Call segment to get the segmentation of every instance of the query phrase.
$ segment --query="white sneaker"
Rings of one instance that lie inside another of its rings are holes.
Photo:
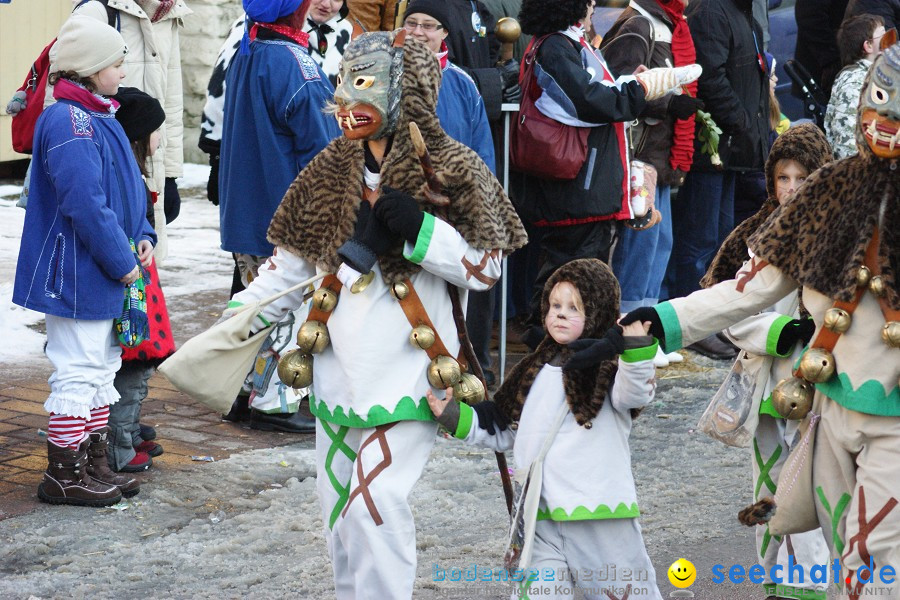
[[[658,346],[656,355],[653,359],[653,363],[655,367],[660,368],[664,368],[669,366],[670,362],[666,354],[662,349]]]
[[[683,362],[684,358],[680,353],[676,352],[672,352],[665,355],[669,363],[676,364],[674,363],[679,363]]]

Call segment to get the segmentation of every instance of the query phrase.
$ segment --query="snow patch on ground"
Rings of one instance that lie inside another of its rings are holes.
[[[179,188],[206,188],[211,169],[209,165],[204,165],[189,163],[183,164],[183,176],[176,179],[176,183]]]

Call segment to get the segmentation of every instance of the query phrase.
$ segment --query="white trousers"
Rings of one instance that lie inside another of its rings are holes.
[[[120,397],[113,384],[116,373],[121,365],[121,349],[113,327],[113,320],[82,320],[46,315],[47,343],[46,354],[55,369],[48,381],[52,392],[43,406],[47,412],[90,419],[90,409],[103,407],[116,403]]]
[[[333,568],[337,600],[383,600],[411,598],[416,574],[415,525],[407,496],[421,475],[435,440],[437,429],[437,422],[402,421],[371,428],[352,428],[333,424],[317,419],[316,432],[317,489],[323,512],[325,535]]]
[[[537,575],[520,584],[512,595],[512,599],[570,599],[583,597],[590,600],[618,600],[626,597],[630,600],[662,600],[656,582],[656,574],[646,550],[638,520],[633,518],[558,522],[546,520],[537,521],[532,559],[526,571],[534,571]],[[580,592],[576,597],[576,587]]]

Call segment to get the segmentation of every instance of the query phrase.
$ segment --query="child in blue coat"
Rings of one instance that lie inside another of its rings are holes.
[[[106,466],[105,450],[94,446],[93,432],[106,428],[110,405],[120,400],[112,382],[121,362],[121,350],[114,329],[114,318],[122,314],[125,288],[140,277],[140,263],[149,264],[157,237],[146,218],[144,185],[122,127],[115,119],[116,104],[107,97],[115,94],[124,75],[122,64],[128,49],[121,35],[113,27],[77,13],[66,21],[51,52],[51,82],[56,103],[41,114],[35,132],[31,192],[17,265],[13,301],[20,306],[46,314],[47,354],[55,369],[49,380],[51,392],[44,406],[50,414],[48,434],[48,467],[37,493],[41,500],[55,504],[107,506],[137,492],[137,481],[111,473]]]

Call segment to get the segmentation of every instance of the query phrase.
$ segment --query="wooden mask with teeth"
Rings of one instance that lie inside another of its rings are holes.
[[[403,45],[405,29],[398,33],[388,32],[365,33],[354,39],[347,47],[342,59],[334,97],[336,102],[328,108],[337,119],[345,137],[349,139],[378,139],[393,135],[400,115],[401,81],[403,66]]]
[[[857,145],[862,155],[866,147],[879,158],[894,159],[900,157],[900,44],[894,44],[885,50],[874,62],[867,75],[858,110],[858,124],[856,134]]]

